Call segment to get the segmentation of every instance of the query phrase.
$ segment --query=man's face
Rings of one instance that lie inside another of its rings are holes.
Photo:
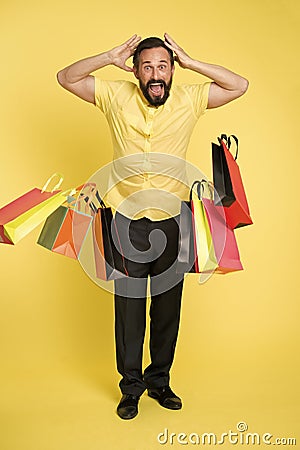
[[[134,67],[134,73],[140,84],[140,87],[144,96],[152,106],[159,106],[164,104],[168,97],[172,82],[172,78],[174,71],[174,66],[171,66],[170,56],[167,50],[162,47],[156,47],[158,48],[144,49],[139,56],[138,67]]]

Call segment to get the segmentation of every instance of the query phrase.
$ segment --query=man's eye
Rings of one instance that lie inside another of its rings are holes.
[[[165,70],[166,68],[166,66],[162,65],[161,67],[160,65],[160,70]]]

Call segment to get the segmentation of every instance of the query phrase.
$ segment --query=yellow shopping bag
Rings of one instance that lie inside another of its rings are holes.
[[[213,272],[218,266],[218,262],[216,257],[210,228],[205,208],[202,200],[199,195],[191,200],[192,220],[194,235],[195,268],[195,273],[208,272]]]
[[[218,266],[218,262],[216,256],[212,237],[208,219],[202,199],[201,189],[203,188],[202,183],[203,182],[195,181],[190,192],[190,201],[192,217],[192,221],[194,241],[194,255],[195,259],[194,270],[196,273],[207,272],[214,272]],[[193,187],[197,185],[197,196],[193,196]]]
[[[1,242],[4,243],[14,244],[19,241],[37,226],[43,222],[52,212],[65,202],[68,196],[72,194],[73,190],[71,189],[62,192],[57,190],[64,179],[60,174],[53,174],[49,179],[41,190],[36,188],[30,191],[4,207],[0,210]],[[61,178],[60,179],[56,186],[50,192],[46,191],[50,182],[57,175]]]

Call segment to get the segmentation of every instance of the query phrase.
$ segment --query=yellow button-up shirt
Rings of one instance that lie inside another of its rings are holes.
[[[134,83],[127,81],[104,81],[95,76],[95,104],[105,115],[111,132],[113,147],[113,160],[108,189],[105,199],[112,208],[131,218],[147,217],[153,220],[161,220],[179,213],[180,207],[180,201],[187,198],[189,187],[186,183],[185,162],[186,152],[193,129],[198,119],[205,111],[207,107],[210,82],[199,84],[171,86],[169,97],[163,106],[155,107],[149,105],[138,86]]]

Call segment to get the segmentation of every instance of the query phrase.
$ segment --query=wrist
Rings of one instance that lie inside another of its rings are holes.
[[[108,65],[112,65],[114,64],[114,60],[113,55],[111,51],[109,51],[99,54],[99,56],[102,60],[102,61],[105,66]]]
[[[183,66],[185,69],[194,70],[196,65],[196,60],[192,58],[189,57],[186,61],[185,60]]]

